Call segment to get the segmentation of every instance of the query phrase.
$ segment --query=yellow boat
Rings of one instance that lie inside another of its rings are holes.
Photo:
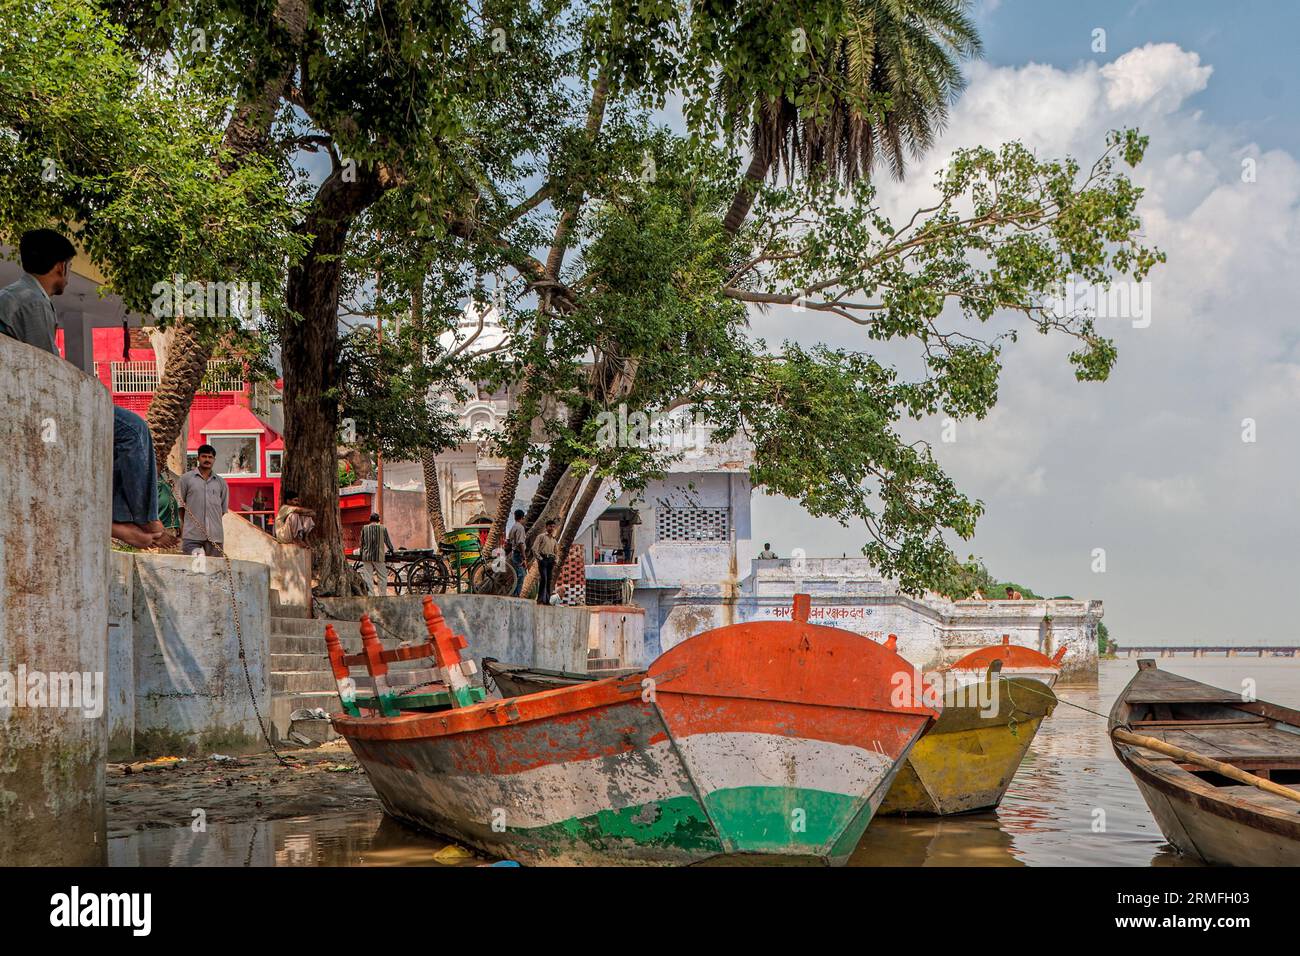
[[[911,814],[946,815],[994,808],[1000,803],[1043,719],[1053,711],[1057,700],[1051,688],[1041,681],[1025,678],[1005,678],[992,671],[981,682],[947,689],[940,717],[912,749],[877,814]]]

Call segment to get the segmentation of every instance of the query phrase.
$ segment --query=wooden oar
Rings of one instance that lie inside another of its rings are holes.
[[[1129,744],[1151,750],[1191,763],[1198,764],[1239,782],[1296,802],[1300,802],[1300,792],[1201,754],[1168,743],[1157,738],[1130,732],[1116,727],[1111,732],[1113,738]]]

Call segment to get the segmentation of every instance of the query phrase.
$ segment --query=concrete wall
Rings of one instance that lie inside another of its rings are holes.
[[[616,659],[626,666],[642,666],[650,662],[644,658],[645,645],[644,636],[645,610],[638,606],[605,605],[589,607],[590,620],[588,648],[596,652],[597,657],[604,659]]]
[[[95,865],[105,861],[105,758],[108,738],[104,699],[87,714],[88,697],[48,693],[50,674],[85,675],[102,694],[106,687],[112,443],[112,414],[109,396],[98,382],[57,357],[0,335],[0,483],[8,500],[0,513],[0,573],[4,598],[0,616],[0,682],[8,692],[0,707],[0,860],[7,865]]]
[[[135,742],[139,753],[251,753],[266,747],[254,712],[254,701],[264,720],[269,718],[269,572],[265,565],[243,561],[231,561],[252,695],[242,666],[224,560],[198,556],[139,554],[134,557],[133,599],[135,678]]]
[[[132,553],[113,551],[111,555],[111,576],[108,599],[109,618],[108,629],[108,673],[107,677],[108,699],[106,714],[108,722],[108,759],[113,760],[127,760],[134,755],[135,691],[133,602],[134,560]]]
[[[526,599],[466,594],[432,595],[453,631],[463,634],[469,643],[467,653],[477,661],[486,655],[506,663],[585,673],[593,617],[587,608],[558,606],[544,607]],[[321,599],[331,616],[356,621],[364,612],[383,625],[379,635],[421,642],[427,638],[420,596],[400,596],[332,598]]]
[[[281,543],[246,520],[232,513],[228,513],[223,517],[224,549],[232,559],[259,562],[269,567],[270,587],[277,591],[282,605],[304,608],[311,607],[311,557],[309,549]]]
[[[1062,664],[1063,680],[1096,678],[1096,624],[1101,616],[1100,602],[1031,601],[982,602],[983,607],[934,606],[897,594],[876,596],[812,596],[812,620],[881,641],[891,633],[899,636],[898,653],[919,667],[929,670],[950,662],[979,647],[1000,643],[1004,634],[1014,643],[1052,655],[1062,646],[1069,648]],[[655,634],[647,635],[648,652],[665,651],[701,631],[727,624],[761,620],[789,620],[792,601],[788,598],[759,598],[748,594],[728,600],[714,589],[688,588],[670,595],[658,594],[659,625]]]

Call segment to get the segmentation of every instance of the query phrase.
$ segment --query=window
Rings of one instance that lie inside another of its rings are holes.
[[[677,509],[659,508],[656,513],[656,532],[658,541],[692,542],[697,541],[729,541],[729,513],[727,508],[691,508]]]
[[[283,469],[283,457],[284,451],[269,451],[267,454],[267,462],[266,477],[280,477]]]
[[[208,441],[216,450],[215,472],[224,477],[255,477],[259,474],[258,467],[258,440],[255,434],[210,435]]]

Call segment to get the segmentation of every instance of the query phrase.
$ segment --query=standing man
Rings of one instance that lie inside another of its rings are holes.
[[[778,555],[773,551],[772,551],[770,543],[764,543],[764,549],[756,556],[760,560],[773,560],[778,558]]]
[[[178,502],[184,511],[182,526],[182,553],[191,554],[201,551],[208,556],[219,556],[224,539],[222,521],[229,504],[229,490],[224,480],[213,471],[217,451],[209,443],[199,447],[196,468],[183,475],[177,483]]]
[[[0,333],[58,356],[56,340],[56,315],[51,298],[65,292],[76,249],[68,239],[49,228],[25,231],[19,241],[20,259],[24,276],[0,290]],[[136,548],[149,548],[158,545],[164,530],[158,514],[157,471],[152,437],[142,417],[114,405],[114,436],[111,517],[111,537]]]
[[[537,604],[550,604],[551,591],[558,551],[558,542],[555,536],[556,520],[547,520],[544,532],[535,539],[534,550],[538,560],[539,576]]]
[[[360,557],[363,564],[362,578],[371,594],[387,595],[386,553],[395,551],[386,527],[380,523],[379,513],[372,513],[368,524],[361,530]]]
[[[516,579],[513,596],[520,596],[526,570],[527,556],[526,516],[524,510],[515,510],[514,515],[514,522],[507,534],[506,542],[510,555],[510,560],[516,575]]]

